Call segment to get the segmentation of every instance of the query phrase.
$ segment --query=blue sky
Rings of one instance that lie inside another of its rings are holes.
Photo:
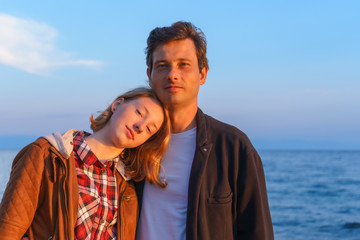
[[[179,20],[190,21],[203,30],[207,38],[210,69],[206,84],[200,88],[199,105],[206,113],[234,125],[244,131],[258,148],[330,148],[360,149],[360,2],[356,0],[350,1],[319,0],[283,1],[185,1],[91,1],[0,1],[0,143],[5,145],[10,135],[38,136],[55,131],[63,131],[73,128],[89,130],[89,115],[103,109],[119,94],[134,87],[147,84],[145,57],[144,51],[148,34],[154,27],[168,25]]]

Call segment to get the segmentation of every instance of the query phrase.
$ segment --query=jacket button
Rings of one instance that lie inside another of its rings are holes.
[[[205,147],[203,149],[204,152],[207,152],[208,149]]]

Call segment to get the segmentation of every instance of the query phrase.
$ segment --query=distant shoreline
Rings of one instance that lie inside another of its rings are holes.
[[[311,140],[283,139],[279,140],[263,139],[254,139],[250,138],[255,148],[259,151],[267,150],[290,151],[332,151],[330,150],[339,151],[360,151],[360,142],[349,141],[345,142],[324,141],[316,140]],[[41,135],[0,135],[0,150],[19,150],[30,143],[36,140]]]

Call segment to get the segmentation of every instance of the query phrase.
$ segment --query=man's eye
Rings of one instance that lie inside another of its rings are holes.
[[[167,65],[165,64],[158,64],[157,67],[159,69],[165,68]]]

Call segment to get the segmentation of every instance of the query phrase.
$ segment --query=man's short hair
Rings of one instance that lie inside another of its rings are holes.
[[[206,55],[206,39],[204,34],[200,29],[196,27],[190,22],[178,21],[167,27],[156,28],[151,31],[147,40],[146,57],[146,62],[148,67],[152,72],[153,57],[153,53],[158,46],[165,44],[171,41],[190,39],[193,40],[196,49],[196,53],[198,61],[199,71],[201,71],[204,67],[208,69],[208,61]]]

